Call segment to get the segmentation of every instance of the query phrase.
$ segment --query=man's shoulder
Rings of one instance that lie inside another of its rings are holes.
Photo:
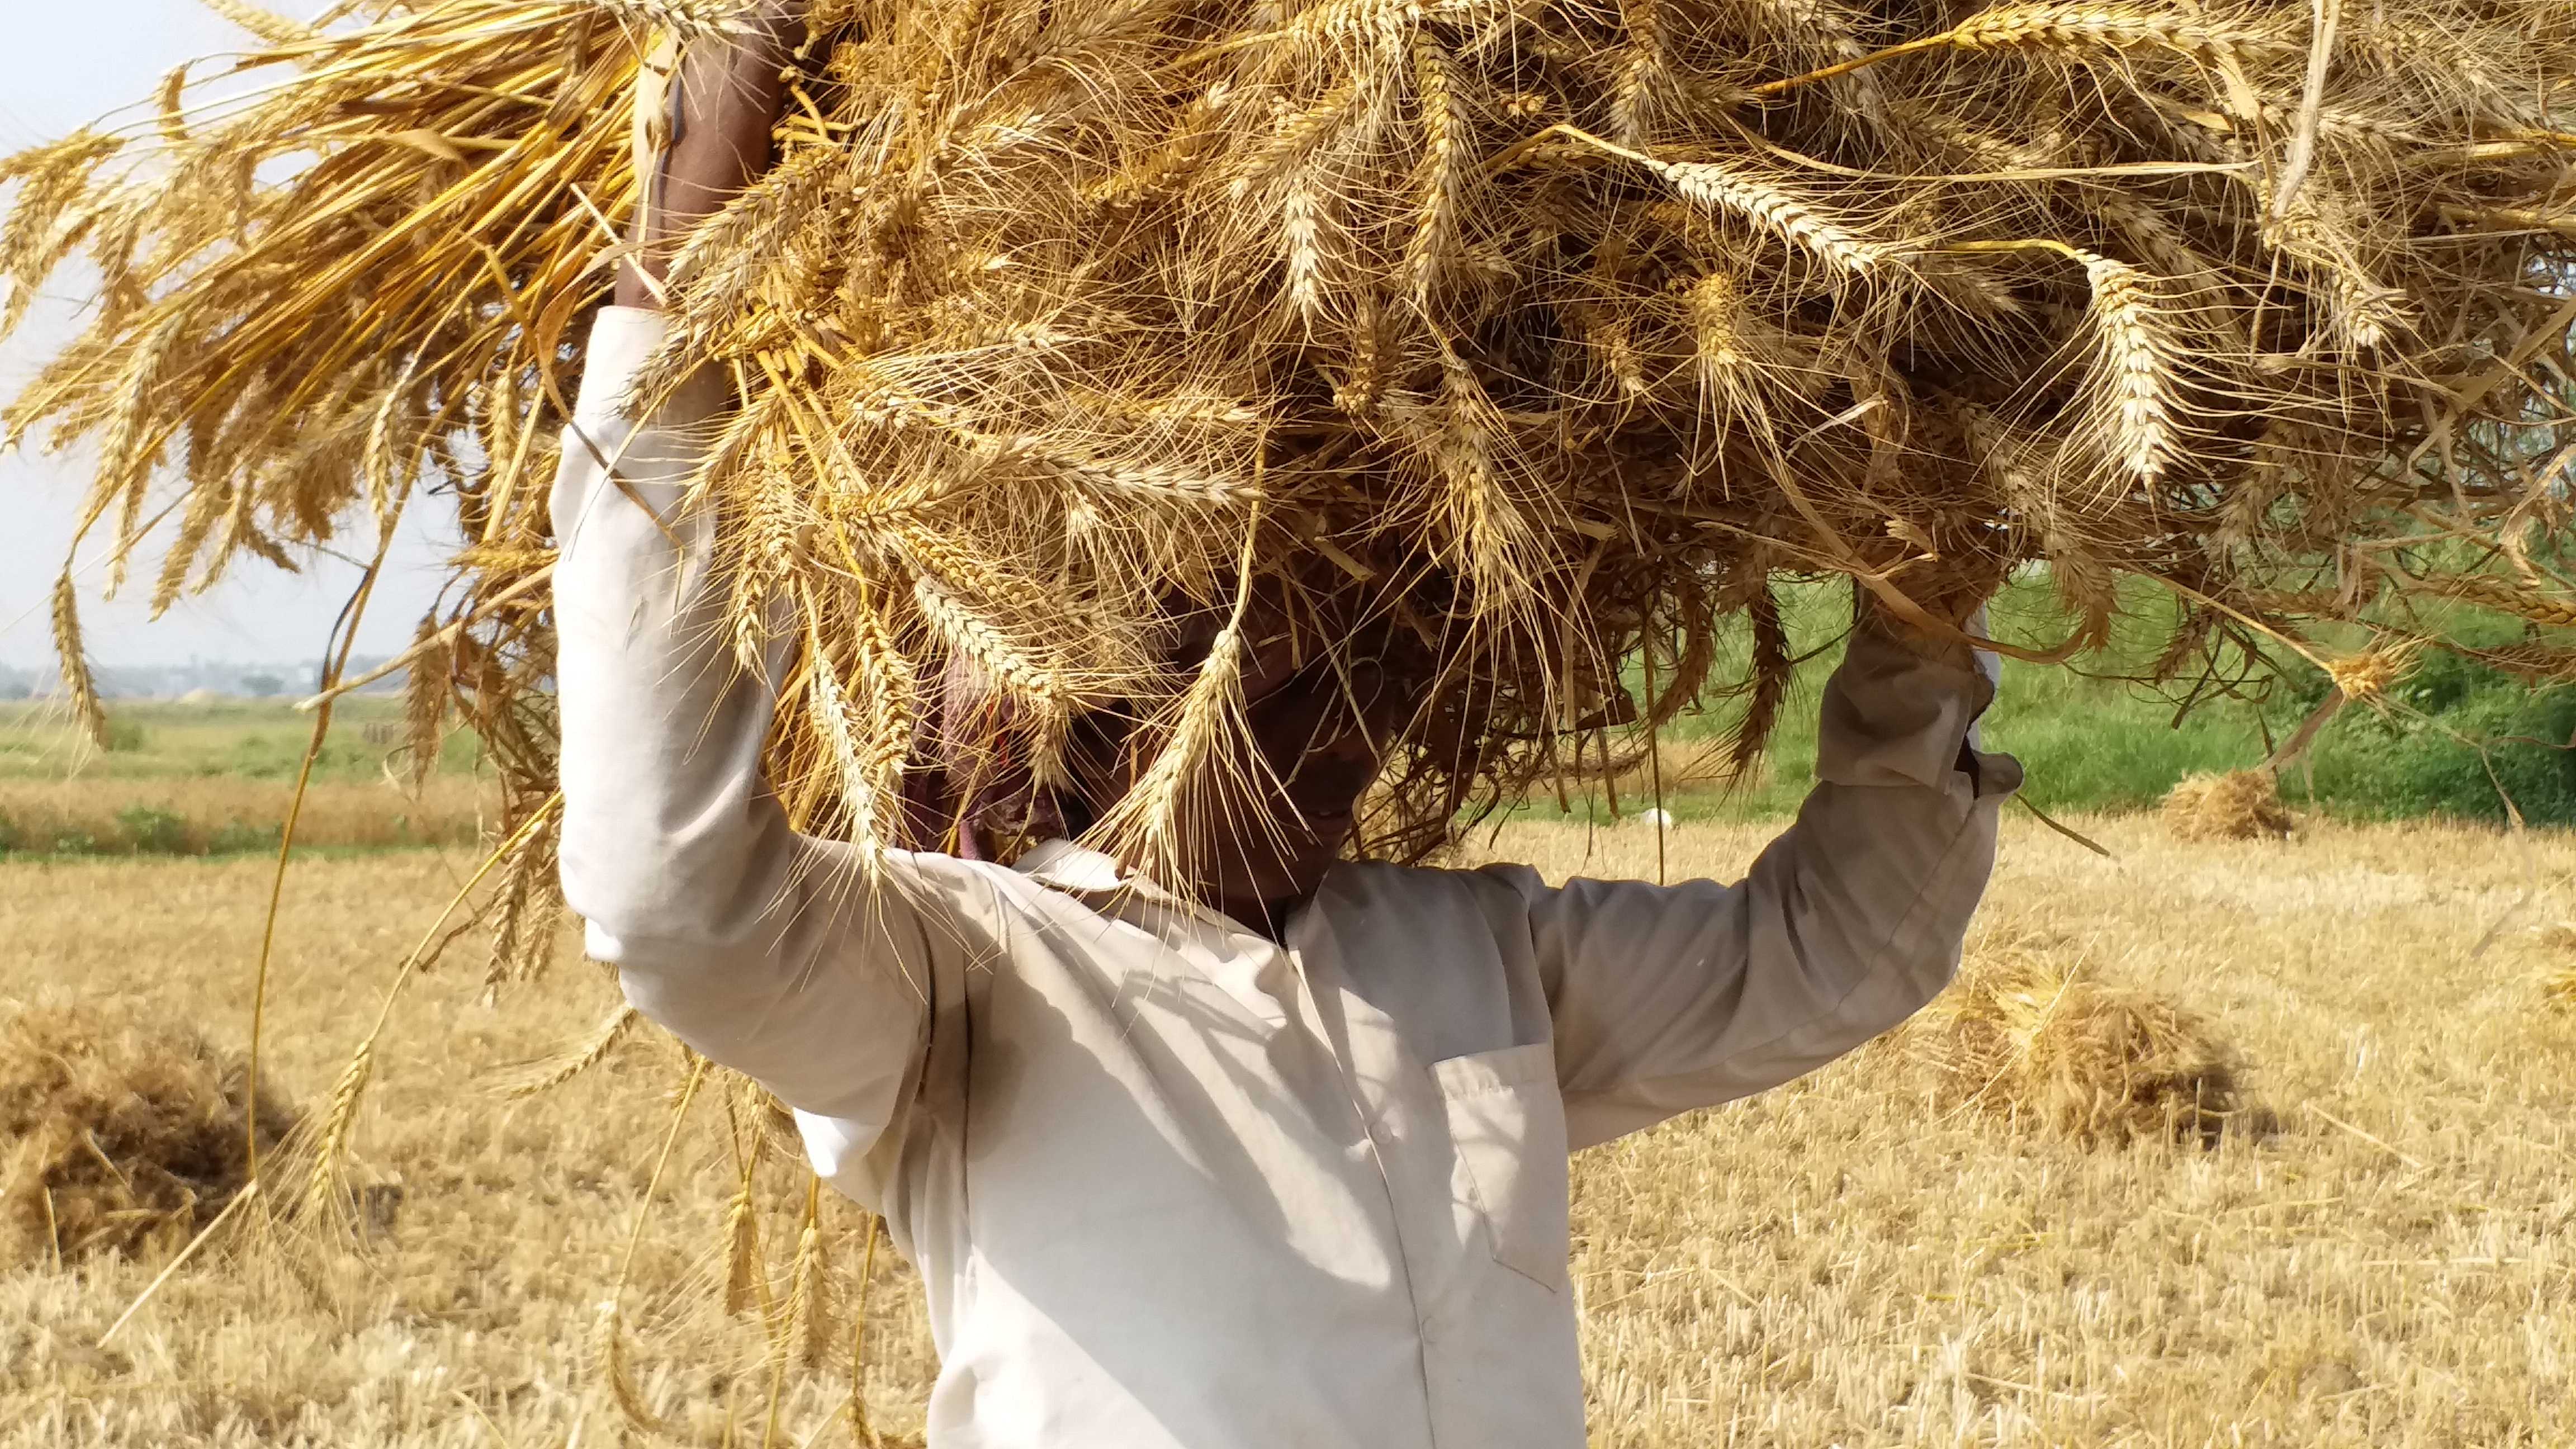
[[[1381,862],[1342,862],[1327,879],[1326,889],[1358,903],[1396,907],[1409,902],[1424,904],[1444,901],[1515,910],[1525,908],[1533,894],[1546,888],[1543,878],[1532,867],[1508,861],[1470,867],[1405,865]]]

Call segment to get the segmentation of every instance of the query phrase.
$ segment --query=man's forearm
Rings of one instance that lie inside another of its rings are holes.
[[[712,37],[690,47],[669,90],[665,143],[655,155],[638,158],[642,195],[632,253],[619,270],[615,301],[626,308],[659,308],[671,258],[692,227],[718,210],[771,166],[774,131],[786,101],[786,72],[805,33],[806,0],[775,0],[750,17],[744,33]]]

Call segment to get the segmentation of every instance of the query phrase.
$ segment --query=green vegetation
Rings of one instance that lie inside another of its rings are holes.
[[[275,852],[314,720],[284,700],[112,701],[109,749],[97,751],[78,738],[61,707],[44,702],[0,703],[0,857],[109,855],[216,856]],[[480,770],[480,742],[461,729],[448,736],[437,769],[419,791],[409,788],[400,700],[362,696],[342,701],[306,799],[297,835],[300,850],[323,852],[472,844],[480,838],[489,805],[489,774]]]
[[[2151,807],[2184,776],[2255,766],[2322,701],[2329,684],[2322,672],[2303,665],[2276,681],[2180,710],[2187,685],[2147,686],[2101,676],[2141,670],[2163,643],[2171,607],[2140,585],[2107,659],[2073,668],[2005,661],[2003,691],[1984,722],[1984,744],[2022,759],[2030,801],[2049,811],[2124,810]],[[2531,824],[2576,825],[2576,686],[2534,691],[2511,676],[2450,655],[2426,653],[2389,696],[2386,710],[2349,707],[2325,727],[2305,760],[2284,775],[2284,794],[2296,805],[2354,818],[2448,817],[2502,822],[2511,804]],[[1783,597],[1793,648],[1804,657],[1768,757],[1750,779],[1730,787],[1722,780],[1723,736],[1741,715],[1741,705],[1723,703],[1668,730],[1664,758],[1666,807],[1679,819],[1767,817],[1792,812],[1812,781],[1816,705],[1849,612],[1844,587],[1796,587]],[[2016,582],[1993,610],[1998,636],[2035,647],[2055,642],[2066,630],[2044,579]],[[2503,644],[2520,637],[2520,622],[2464,609],[2437,622],[2454,637],[2475,645]],[[1621,783],[1623,810],[1651,804],[1647,773],[1640,769]],[[1741,639],[1723,649],[1715,680],[1742,679],[1747,655]],[[1556,801],[1540,799],[1523,813],[1542,818],[1556,814]],[[1600,802],[1577,800],[1575,815],[1606,815]]]
[[[0,704],[0,788],[0,821],[0,854],[229,854],[272,851],[312,721],[282,700],[116,703],[114,748],[85,757],[59,710],[40,703]],[[1987,746],[2019,755],[2029,772],[2028,798],[2050,812],[2151,808],[2182,777],[2256,765],[2320,703],[2329,682],[2304,664],[2277,679],[2180,709],[2185,685],[2151,687],[2108,676],[2139,672],[2162,646],[2171,607],[2142,585],[2106,658],[2073,668],[2006,661],[2003,692],[1984,725]],[[2380,709],[2345,708],[2282,782],[2292,804],[2353,818],[2445,817],[2502,822],[2512,807],[2529,823],[2576,826],[2576,686],[2534,691],[2509,676],[2448,654],[2423,654]],[[1783,606],[1794,649],[1804,657],[1767,758],[1742,782],[1725,781],[1725,738],[1742,706],[1726,700],[1668,730],[1661,761],[1664,804],[1680,819],[1779,817],[1794,810],[1813,776],[1816,704],[1849,612],[1845,588],[1815,584],[1788,589]],[[346,699],[315,774],[330,804],[298,838],[355,849],[472,841],[480,827],[479,742],[463,730],[450,734],[428,797],[410,798],[386,786],[388,766],[400,768],[403,734],[398,699]],[[2065,627],[2045,579],[2016,582],[1994,609],[1998,635],[2038,647],[2062,637]],[[2435,622],[2454,638],[2485,647],[2519,639],[2520,622],[2464,609]],[[1623,812],[1652,803],[1653,773],[1640,767],[1618,784]],[[1723,645],[1715,680],[1742,679],[1747,651],[1740,636]],[[79,802],[41,793],[63,783],[78,763]],[[1579,817],[1608,814],[1598,795],[1566,802]],[[1554,817],[1558,802],[1542,796],[1516,814]]]
[[[41,701],[0,703],[0,780],[53,780],[77,770],[85,779],[134,781],[215,778],[292,781],[309,741],[313,718],[280,699],[193,701],[111,701],[108,750],[88,752],[59,706]],[[330,739],[316,765],[316,780],[377,780],[404,746],[400,699],[360,695],[340,701]],[[480,744],[469,732],[451,732],[438,765],[441,773],[471,773],[481,761]]]

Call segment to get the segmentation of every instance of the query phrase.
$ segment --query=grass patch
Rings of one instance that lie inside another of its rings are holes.
[[[287,700],[223,700],[207,701],[111,701],[109,748],[100,752],[81,739],[63,708],[49,701],[0,702],[0,780],[59,780],[76,771],[87,778],[131,781],[217,778],[292,781],[309,742],[313,716],[295,711]],[[335,712],[333,730],[314,769],[317,780],[381,780],[389,768],[407,770],[400,699],[358,695],[341,701]],[[482,762],[481,742],[469,731],[455,730],[447,737],[437,769],[438,774],[472,774]]]
[[[271,853],[277,848],[293,793],[291,780],[212,778],[140,781],[84,778],[48,781],[0,780],[0,858],[108,856],[218,856]],[[309,791],[297,832],[299,848],[362,850],[471,845],[480,838],[489,801],[486,783],[465,775],[436,776],[416,795],[379,781],[325,780]]]
[[[2182,710],[2183,686],[2146,686],[2104,677],[2141,669],[2162,645],[2172,608],[2157,591],[2133,582],[2113,644],[2102,661],[2073,667],[2004,661],[2002,692],[1982,724],[1985,747],[2015,754],[2026,766],[2028,798],[2048,811],[2127,811],[2151,808],[2182,778],[2255,766],[2321,701],[2329,684],[2322,672],[2303,666],[2242,698],[2215,698]],[[2296,807],[2354,819],[2448,818],[2502,822],[2512,808],[2533,824],[2576,823],[2576,688],[2531,689],[2511,677],[2451,655],[2427,653],[2390,696],[2387,710],[2347,709],[2323,731],[2307,758],[2282,779],[2283,795]],[[1848,589],[1838,585],[1801,585],[1783,593],[1784,619],[1802,662],[1768,757],[1744,780],[1727,781],[1722,743],[1742,708],[1725,700],[1667,730],[1662,749],[1665,807],[1679,820],[1754,820],[1791,814],[1813,782],[1818,702],[1849,617]],[[2054,643],[2067,629],[2043,579],[2010,585],[1993,610],[1999,637],[2037,646]],[[2473,645],[2503,644],[2519,637],[2519,622],[2464,609],[2432,623]],[[1652,777],[1641,769],[1617,782],[1623,814],[1653,804]],[[1715,681],[1744,678],[1748,653],[1741,637],[1723,640]],[[1607,819],[1606,800],[1570,791],[1564,813],[1576,819]],[[1514,814],[1535,820],[1559,816],[1559,801],[1543,794]]]

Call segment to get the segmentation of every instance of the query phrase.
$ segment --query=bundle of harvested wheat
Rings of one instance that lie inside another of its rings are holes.
[[[1251,572],[1277,581],[1291,621],[1374,619],[1424,678],[1360,848],[1413,857],[1538,776],[1620,767],[1604,733],[1648,730],[1719,689],[1748,694],[1740,758],[1759,752],[1789,665],[1770,582],[1778,571],[1855,575],[1901,613],[1926,573],[2044,555],[2079,624],[2051,659],[2102,640],[2123,572],[2159,580],[2183,606],[2161,674],[2305,643],[2304,619],[2372,615],[2407,633],[2409,597],[2467,592],[2555,627],[2576,613],[2539,540],[2563,519],[2570,255],[2576,248],[2576,23],[2562,0],[1949,5],[1928,0],[1319,0],[827,0],[815,5],[775,170],[687,240],[671,278],[675,336],[637,401],[710,367],[738,393],[697,481],[721,515],[739,635],[797,634],[772,774],[806,828],[869,837],[890,827],[868,808],[913,761],[925,687],[963,659],[1009,702],[990,746],[1045,766],[1074,716],[1125,714],[1145,795],[1111,823],[1148,856],[1191,779],[1223,762],[1240,631],[1186,666],[1167,648],[1176,612],[1221,606]],[[422,628],[416,679],[457,692],[531,819],[549,791],[546,476],[590,309],[636,202],[632,156],[659,125],[673,42],[716,43],[740,9],[726,0],[349,0],[311,27],[224,1],[263,41],[218,101],[183,66],[140,121],[76,134],[0,165],[20,186],[0,256],[14,321],[39,280],[84,247],[103,276],[97,315],[8,414],[10,436],[98,443],[90,522],[117,534],[112,576],[168,521],[156,601],[206,586],[234,560],[354,532],[381,541],[424,491],[457,512],[462,586]],[[1752,619],[1747,678],[1712,679],[1712,629],[1729,613]],[[72,694],[95,716],[68,577],[56,613]],[[2539,638],[2489,657],[2537,676],[2576,673],[2576,652]]]
[[[1900,1033],[1896,1044],[1940,1073],[1941,1099],[2094,1146],[2163,1139],[2210,1145],[2247,1111],[2240,1085],[2242,1062],[2205,1019],[2149,993],[2101,983],[2068,942],[1998,930],[1973,946],[1958,982]]]
[[[2544,977],[2540,983],[2543,996],[2553,1005],[2562,1010],[2576,1012],[2576,966],[2558,970]]]
[[[282,1141],[293,1119],[283,1105],[251,1089],[247,1067],[238,1057],[217,1051],[191,1031],[88,1009],[11,1007],[0,1013],[0,1268],[47,1259],[175,1247],[222,1210],[244,1183],[244,1145],[253,1134],[270,1148]]]
[[[2543,928],[2538,934],[2539,946],[2558,961],[2539,976],[2538,984],[2541,995],[2548,1004],[2563,1011],[2576,1012],[2576,964],[2567,964],[2569,956],[2576,956],[2576,926],[2561,923]]]
[[[2287,837],[2295,822],[2280,799],[2277,778],[2270,769],[2258,768],[2217,775],[2196,775],[2180,781],[2163,800],[2162,815],[2169,833],[2179,841],[2197,842]]]

